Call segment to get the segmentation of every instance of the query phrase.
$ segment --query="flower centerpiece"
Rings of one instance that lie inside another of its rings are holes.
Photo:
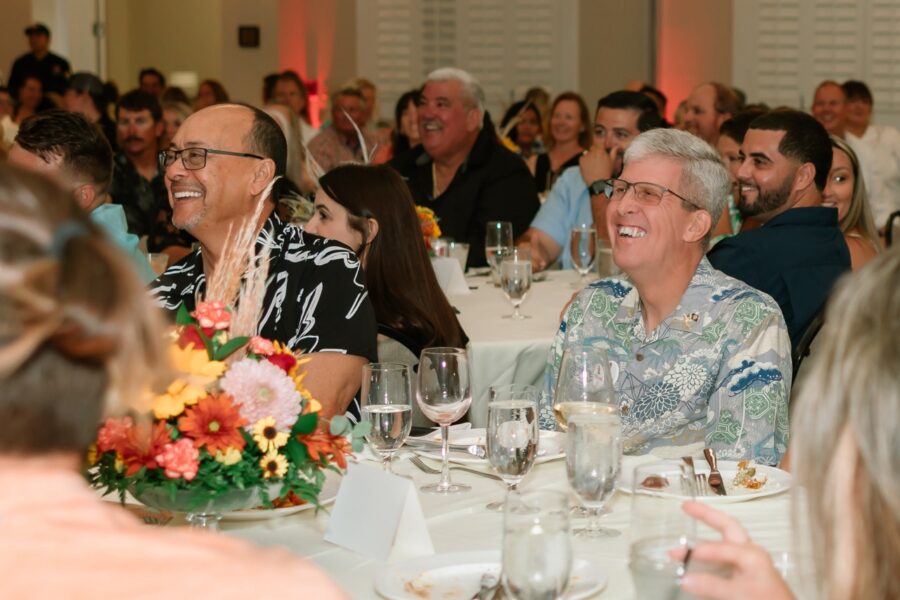
[[[256,336],[231,335],[232,311],[221,302],[200,302],[192,313],[180,306],[169,351],[177,377],[163,393],[149,398],[149,411],[105,420],[88,457],[90,484],[118,494],[123,501],[126,490],[146,504],[162,509],[182,511],[206,517],[227,510],[249,507],[311,503],[317,506],[326,471],[346,468],[347,454],[361,449],[367,424],[352,425],[345,416],[333,416],[325,430],[319,416],[321,406],[304,387],[303,360],[279,342]]]
[[[433,253],[434,243],[441,235],[441,231],[437,221],[438,220],[433,210],[422,206],[416,205],[416,212],[420,225],[422,234],[427,251],[431,254]]]

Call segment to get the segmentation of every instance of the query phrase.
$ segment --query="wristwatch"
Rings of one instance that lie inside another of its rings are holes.
[[[606,185],[606,179],[601,179],[593,182],[588,186],[591,196],[605,195]]]

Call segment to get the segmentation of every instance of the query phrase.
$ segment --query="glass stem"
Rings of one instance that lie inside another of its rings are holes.
[[[601,517],[601,511],[597,508],[591,507],[589,510],[588,527],[586,528],[590,531],[597,531],[601,529],[600,519]]]
[[[187,522],[191,528],[202,529],[215,532],[218,531],[218,524],[222,517],[217,513],[189,513],[186,518]]]
[[[442,440],[442,462],[441,477],[439,485],[440,489],[448,489],[451,485],[449,465],[449,425],[441,424]]]

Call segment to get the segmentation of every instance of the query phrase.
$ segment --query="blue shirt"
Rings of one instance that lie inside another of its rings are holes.
[[[561,248],[560,256],[562,269],[570,269],[574,267],[569,248],[571,229],[583,225],[593,226],[593,217],[591,210],[590,193],[581,175],[579,167],[573,166],[562,173],[551,189],[546,200],[531,223],[531,227],[539,229],[551,237]]]
[[[774,217],[759,228],[745,231],[721,241],[709,251],[708,258],[713,267],[773,297],[781,309],[789,331],[792,344],[797,343],[812,320],[824,305],[832,287],[841,274],[850,270],[850,253],[838,225],[836,208],[806,207],[790,209]]]
[[[643,454],[662,446],[685,446],[700,442],[714,449],[723,460],[754,459],[763,464],[778,465],[788,443],[788,402],[792,377],[790,344],[782,314],[772,298],[715,269],[703,257],[676,309],[651,332],[645,332],[640,296],[634,284],[626,278],[611,277],[595,282],[579,293],[566,312],[548,358],[545,401],[540,410],[541,428],[555,428],[552,400],[563,352],[569,346],[586,344],[605,348],[612,364],[617,401],[622,409],[626,453]]]
[[[147,256],[139,247],[139,238],[135,235],[128,232],[126,216],[122,206],[117,204],[107,203],[96,207],[90,214],[91,220],[103,230],[111,241],[131,258],[137,269],[139,275],[144,283],[148,283],[157,277],[151,268]]]

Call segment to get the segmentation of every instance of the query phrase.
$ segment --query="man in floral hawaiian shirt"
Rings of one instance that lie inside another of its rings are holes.
[[[781,311],[771,297],[712,268],[704,256],[712,227],[721,216],[729,185],[728,173],[711,146],[686,132],[658,128],[638,136],[627,151],[622,177],[607,182],[607,224],[615,261],[626,276],[597,281],[581,292],[566,311],[549,356],[546,380],[550,400],[541,409],[542,427],[553,427],[552,394],[564,349],[583,344],[605,348],[618,368],[614,384],[623,417],[626,453],[665,453],[664,446],[693,447],[674,449],[676,457],[708,445],[723,459],[753,458],[764,464],[777,464],[788,446],[788,399],[791,382],[790,343]]]

